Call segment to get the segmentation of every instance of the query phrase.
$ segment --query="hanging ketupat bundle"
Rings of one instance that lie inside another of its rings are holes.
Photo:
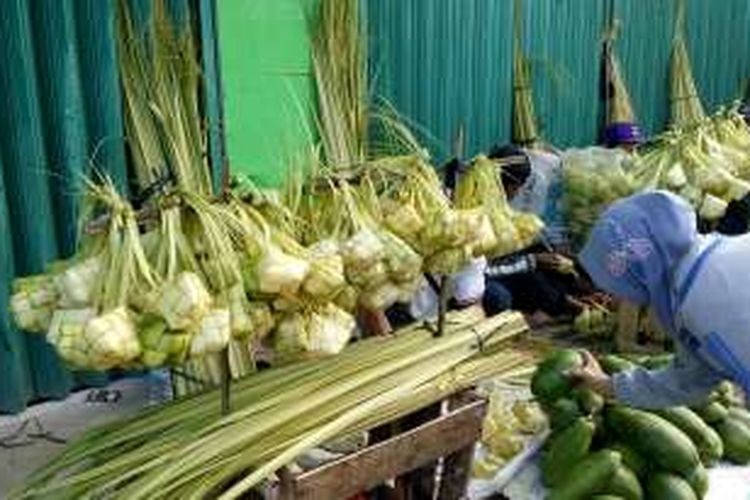
[[[341,172],[334,172],[321,166],[313,159],[314,169],[304,180],[287,188],[287,198],[307,247],[301,253],[310,261],[310,271],[297,298],[303,302],[316,302],[320,305],[333,301],[348,311],[354,311],[358,304],[381,311],[396,302],[409,300],[421,278],[422,260],[418,252],[383,223],[378,190],[369,175],[370,165],[360,178]]]
[[[129,308],[129,301],[137,285],[142,290],[156,289],[157,281],[141,245],[140,237],[132,208],[120,198],[109,180],[105,179],[101,186],[90,184],[91,195],[95,203],[106,207],[109,211],[108,231],[95,246],[98,250],[94,256],[80,264],[75,264],[60,273],[66,278],[55,280],[62,298],[53,316],[47,338],[63,359],[79,368],[103,370],[134,364],[141,353],[141,346],[135,329],[133,313]],[[97,266],[89,266],[89,262],[97,262]],[[76,272],[83,269],[87,272]]]
[[[54,308],[58,301],[58,292],[52,277],[45,275],[16,279],[13,284],[12,295],[10,299],[10,310],[18,327],[22,330],[35,333],[43,333],[47,331],[53,316]]]
[[[414,155],[377,160],[368,166],[368,177],[376,184],[380,181],[383,185],[378,191],[380,216],[385,226],[420,255],[424,261],[424,269],[429,273],[449,274],[457,272],[471,259],[475,247],[479,245],[490,246],[495,236],[489,233],[489,224],[481,210],[457,209],[450,202],[434,169],[418,156]]]
[[[387,228],[381,226],[371,213],[378,207],[367,207],[362,195],[357,194],[348,184],[344,183],[340,191],[349,237],[340,244],[347,281],[360,291],[360,302],[375,310],[383,310],[398,301],[408,301],[413,293],[421,276],[419,272],[422,266],[422,260],[417,252]]]
[[[164,0],[154,0],[144,32],[135,28],[128,1],[120,0],[118,4],[118,48],[128,142],[139,187],[144,192],[156,193],[148,202],[162,212],[168,207],[162,206],[162,192],[175,189],[188,198],[187,207],[175,210],[169,218],[180,226],[174,233],[178,239],[163,246],[170,250],[153,261],[167,282],[172,282],[181,271],[190,272],[199,277],[205,287],[226,288],[231,283],[212,283],[208,280],[225,279],[236,281],[236,274],[233,269],[227,276],[215,273],[226,263],[212,259],[216,254],[226,253],[219,249],[207,248],[195,226],[205,226],[200,221],[195,225],[189,196],[207,197],[212,194],[211,178],[205,153],[206,136],[199,109],[200,72],[189,15],[173,20]],[[166,352],[170,353],[168,363],[183,362],[192,333],[181,330],[166,331],[159,345],[162,351],[157,357],[149,350],[149,366]],[[193,364],[185,369],[191,375],[198,378],[213,372],[208,365]],[[165,256],[172,256],[170,269],[163,265]],[[184,393],[185,385],[177,384],[177,393]],[[236,358],[232,356],[233,373],[237,373]],[[150,304],[139,304],[146,310],[154,309]],[[246,366],[250,363],[249,355],[240,365]],[[146,302],[156,302],[152,296]]]
[[[485,156],[480,156],[474,159],[467,172],[460,176],[455,195],[455,205],[463,209],[480,209],[481,216],[489,218],[495,237],[495,242],[488,238],[482,244],[474,248],[475,254],[496,257],[509,254],[529,246],[539,235],[544,223],[534,214],[518,212],[512,209],[509,204],[500,180],[500,166]]]

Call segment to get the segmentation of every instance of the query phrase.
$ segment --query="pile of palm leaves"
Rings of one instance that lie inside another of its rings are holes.
[[[352,344],[336,357],[298,362],[239,380],[233,391],[233,414],[220,417],[217,390],[186,399],[90,431],[32,476],[11,498],[49,497],[54,498],[99,497],[137,499],[179,498],[239,498],[308,450],[340,435],[370,428],[406,414],[490,376],[516,376],[533,366],[533,355],[508,343],[528,328],[520,314],[510,312],[485,320],[480,310],[472,309],[448,315],[445,336],[434,339],[429,328],[413,326],[403,329],[392,336],[372,338]]]
[[[513,51],[513,111],[512,134],[514,143],[525,146],[534,147],[540,140],[534,106],[532,85],[529,73],[529,62],[524,56],[522,49],[522,21],[523,7],[520,0],[515,0],[514,5]]]
[[[615,52],[614,45],[619,27],[619,25],[615,20],[604,35],[604,61],[607,108],[607,125],[620,124],[636,124],[636,117],[633,108],[629,92],[622,73],[620,62]]]

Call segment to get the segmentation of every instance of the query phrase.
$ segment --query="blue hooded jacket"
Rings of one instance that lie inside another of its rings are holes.
[[[579,257],[581,264],[600,288],[609,293],[638,305],[652,307],[666,332],[676,341],[677,354],[673,363],[663,370],[638,369],[614,375],[613,380],[615,394],[618,399],[633,406],[648,408],[697,403],[703,400],[721,379],[729,378],[750,390],[750,376],[746,367],[750,366],[750,292],[745,292],[750,271],[750,236],[728,238],[715,235],[702,236],[697,233],[695,212],[684,200],[667,192],[655,191],[632,196],[614,203],[599,219]]]

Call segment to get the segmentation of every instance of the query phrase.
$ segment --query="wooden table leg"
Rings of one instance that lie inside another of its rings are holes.
[[[396,487],[398,500],[430,500],[434,498],[438,462],[437,460],[424,466],[409,472],[398,478]],[[429,421],[439,417],[441,414],[441,403],[437,403],[411,415],[404,418],[401,424],[401,431],[406,431],[419,426]]]
[[[294,485],[294,477],[288,467],[282,467],[277,473],[279,480],[279,500],[294,500],[295,496]]]
[[[440,486],[438,494],[438,500],[459,500],[464,497],[467,488],[474,456],[475,444],[472,444],[444,458]],[[452,397],[449,401],[449,408],[453,410],[470,400],[470,393],[460,393]]]
[[[474,445],[471,445],[445,458],[443,465],[440,488],[438,496],[438,500],[459,500],[464,497],[468,484],[474,453]]]

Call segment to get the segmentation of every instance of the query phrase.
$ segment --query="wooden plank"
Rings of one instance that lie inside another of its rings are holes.
[[[481,432],[481,426],[486,410],[486,400],[477,400],[446,415],[399,435],[311,471],[300,474],[294,481],[293,499],[320,500],[345,499],[360,492],[371,489],[386,480],[415,469],[434,460],[438,457],[446,456],[469,446],[477,440]]]

